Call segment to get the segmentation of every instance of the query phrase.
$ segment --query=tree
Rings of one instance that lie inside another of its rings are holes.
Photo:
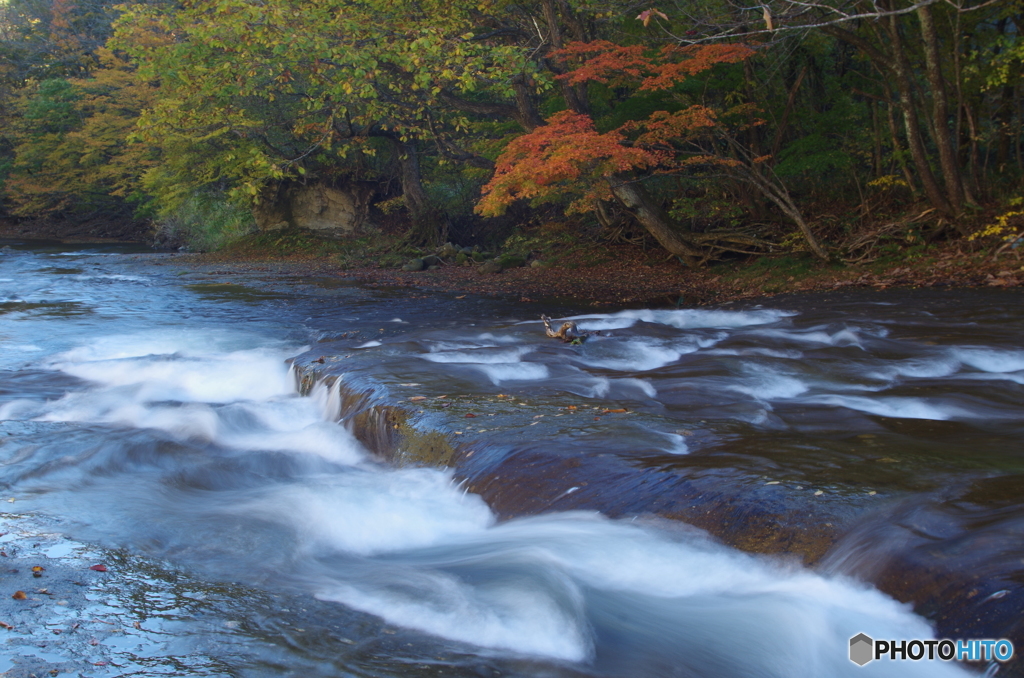
[[[706,103],[689,103],[680,91],[671,110],[656,110],[600,134],[591,116],[566,110],[550,118],[547,124],[513,141],[499,159],[495,175],[487,185],[477,210],[486,215],[496,215],[519,197],[540,201],[571,194],[575,199],[569,210],[600,212],[602,201],[615,201],[633,215],[665,249],[693,265],[732,245],[751,245],[754,237],[734,232],[692,233],[675,221],[648,194],[641,181],[657,174],[682,175],[711,172],[747,182],[796,221],[816,256],[828,257],[804,222],[787,191],[765,166],[765,158],[752,156],[736,136],[750,127],[751,105],[743,104],[717,109]],[[642,45],[623,46],[603,40],[586,43],[570,43],[558,54],[578,60],[579,66],[559,77],[573,85],[591,82],[639,93],[676,90],[688,78],[711,71],[716,66],[741,63],[755,54],[751,47],[738,44],[720,44],[685,47],[670,45],[654,52]]]
[[[312,4],[293,0],[265,4],[251,0],[223,0],[219,2],[187,2],[178,8],[133,5],[118,22],[116,43],[136,60],[144,77],[160,81],[159,100],[140,122],[142,137],[181,159],[170,159],[171,180],[161,184],[183,198],[189,191],[220,182],[238,202],[265,199],[279,181],[341,181],[364,171],[383,181],[381,164],[365,160],[384,154],[393,160],[413,222],[437,222],[422,183],[420,161],[425,149],[452,161],[489,167],[490,162],[464,148],[457,138],[470,127],[469,115],[506,114],[528,120],[517,99],[516,79],[533,68],[521,49],[492,40],[479,40],[472,31],[475,14],[489,3],[469,2],[427,3],[331,0]],[[423,233],[424,241],[438,237]]]
[[[15,106],[18,116],[14,134],[14,159],[5,185],[14,215],[29,216],[93,212],[101,209],[110,214],[131,212],[130,202],[141,201],[139,181],[142,175],[155,164],[151,149],[129,140],[140,112],[153,103],[154,87],[139,80],[129,64],[108,50],[101,48],[96,52],[99,65],[92,77],[79,79],[50,78],[23,90]]]

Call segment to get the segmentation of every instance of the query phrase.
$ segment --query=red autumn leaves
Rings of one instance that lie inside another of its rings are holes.
[[[688,165],[725,162],[729,160],[681,150],[687,141],[704,135],[718,124],[718,113],[704,105],[694,105],[674,111],[657,111],[642,119],[630,121],[601,134],[590,116],[568,110],[553,114],[544,125],[511,141],[497,161],[495,175],[483,189],[483,197],[475,210],[486,216],[500,215],[515,199],[545,200],[568,194],[577,196],[568,212],[592,211],[595,201],[612,199],[606,179],[615,174],[640,170],[674,172]],[[685,79],[721,64],[737,63],[755,54],[752,48],[743,44],[670,45],[653,52],[640,45],[620,45],[604,40],[587,43],[571,43],[553,55],[579,64],[576,68],[559,77],[573,84],[595,82],[642,91],[668,90]]]

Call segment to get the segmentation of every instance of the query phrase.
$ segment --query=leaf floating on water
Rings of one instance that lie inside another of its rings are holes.
[[[566,409],[571,410],[576,410],[578,406],[574,405],[570,405],[566,407]]]
[[[6,622],[0,621],[0,627],[1,627],[9,631],[14,629],[14,627]]]
[[[768,481],[770,482],[766,482],[765,485],[776,485],[780,484],[780,481]]]
[[[42,577],[42,573],[45,569],[44,567],[36,565],[38,566],[32,566],[31,570],[33,574],[33,577],[37,578]]]
[[[476,415],[472,413],[467,413],[466,415],[465,413],[465,418],[474,418],[478,415]]]
[[[426,397],[424,396],[414,396],[409,398],[410,401],[415,402],[421,401],[426,399]]]
[[[815,496],[820,496],[824,494],[825,493],[821,490],[819,490],[814,493]]]
[[[463,299],[468,295],[462,295],[460,296],[456,296],[455,299]]]
[[[97,564],[89,567],[89,569],[94,571],[101,572],[107,572],[108,568],[103,564]]]
[[[400,383],[399,386],[406,387],[414,387],[419,386],[422,384],[416,383]]]
[[[11,596],[15,600],[26,600],[27,596],[24,591],[18,590]]]

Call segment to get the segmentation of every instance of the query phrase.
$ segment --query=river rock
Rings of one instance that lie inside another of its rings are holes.
[[[498,260],[504,269],[515,268],[524,266],[526,262],[525,257],[511,254],[506,254],[501,256]]]
[[[496,274],[501,272],[503,268],[500,262],[494,259],[487,261],[477,268],[477,272],[481,274]]]
[[[546,263],[540,260],[533,260],[530,265],[531,268],[544,268],[548,265]]]
[[[450,242],[448,242],[438,250],[437,255],[443,259],[454,259],[461,251],[461,249]]]
[[[424,265],[428,268],[434,266],[440,266],[442,262],[441,258],[435,255],[429,255],[422,258]]]
[[[425,269],[426,265],[424,259],[417,258],[413,259],[402,267],[402,271],[421,271]]]

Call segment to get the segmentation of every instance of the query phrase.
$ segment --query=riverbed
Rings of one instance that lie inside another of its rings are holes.
[[[1014,290],[924,290],[796,296],[715,308],[591,310],[584,306],[361,287],[344,280],[194,266],[170,255],[110,247],[11,242],[0,256],[0,491],[20,562],[1,581],[30,595],[0,608],[19,620],[3,637],[0,670],[14,676],[53,670],[87,675],[346,676],[655,676],[958,675],[986,664],[877,661],[861,669],[848,660],[849,638],[1021,638],[1022,586],[1024,307]],[[541,312],[596,333],[581,345],[566,345],[543,334]],[[97,618],[118,630],[100,635]],[[48,569],[32,578],[32,561]]]

